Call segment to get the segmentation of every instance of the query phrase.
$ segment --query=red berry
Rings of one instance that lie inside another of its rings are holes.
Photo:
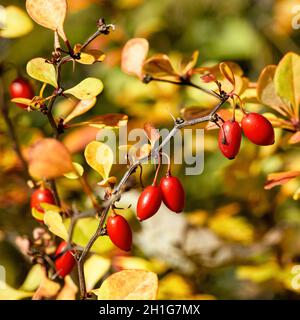
[[[272,145],[274,142],[274,130],[270,122],[263,116],[257,113],[250,113],[246,115],[243,118],[241,123],[243,131],[245,135],[249,140],[255,144],[264,146],[265,145]]]
[[[160,186],[162,193],[162,198],[165,205],[171,210],[177,213],[179,213],[183,211],[185,204],[185,192],[181,183],[179,179],[173,176],[169,175],[165,176],[167,177],[162,178],[160,182]]]
[[[21,98],[32,99],[34,96],[34,92],[31,85],[28,80],[27,80],[23,78],[17,78],[10,84],[9,89],[10,95],[12,99],[15,98]],[[27,105],[19,103],[16,103],[16,105],[22,108],[26,109],[27,107]]]
[[[129,251],[131,250],[132,242],[132,232],[130,227],[127,221],[123,216],[119,215],[113,215],[115,216],[110,216],[107,221],[107,232],[111,240],[116,246],[125,251]]]
[[[147,219],[154,215],[159,209],[161,205],[162,199],[162,195],[160,187],[151,185],[151,186],[146,187],[139,197],[137,205],[137,216],[140,221]]]
[[[40,205],[42,203],[55,204],[55,200],[53,194],[50,189],[44,188],[39,188],[34,191],[31,196],[31,203],[30,201],[31,208],[34,208],[40,212],[44,212],[44,211]]]
[[[239,123],[234,120],[227,120],[227,121],[223,123],[221,128],[219,132],[219,136],[218,140],[219,144],[219,147],[224,156],[228,158],[229,159],[234,159],[237,154],[238,154],[240,147],[241,139],[242,135],[242,131],[240,127]]]
[[[70,273],[76,263],[76,261],[73,255],[71,250],[66,251],[65,253],[61,254],[66,248],[67,244],[68,243],[64,241],[62,242],[61,242],[57,249],[55,254],[57,257],[55,260],[55,265],[57,274],[62,277],[64,277]]]

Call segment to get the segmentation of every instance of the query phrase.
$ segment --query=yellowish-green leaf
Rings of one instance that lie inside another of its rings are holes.
[[[77,179],[83,175],[84,171],[84,169],[79,163],[73,162],[74,169],[75,170],[68,173],[64,174],[64,178],[65,177],[69,179]]]
[[[90,77],[85,79],[75,86],[69,89],[64,91],[65,94],[70,94],[79,99],[79,100],[83,100],[90,99],[97,96],[97,95],[101,93],[103,89],[103,85],[102,81],[96,78],[94,78]]]
[[[32,101],[31,99],[23,98],[14,98],[10,100],[13,101],[11,102],[23,104],[29,106],[30,106]]]
[[[43,203],[40,203],[41,208],[45,211],[54,211],[58,213],[61,212],[61,208],[55,205],[47,203],[41,202]]]
[[[88,291],[92,290],[99,280],[101,280],[103,277],[108,271],[111,265],[110,259],[105,258],[95,254],[88,259],[87,260],[84,265],[84,270],[86,285]]]
[[[76,117],[81,115],[88,111],[89,110],[95,105],[97,100],[96,97],[92,97],[92,98],[85,100],[81,100],[77,103],[73,109],[64,120],[64,122],[65,124],[70,121]]]
[[[20,288],[20,290],[31,292],[29,291],[35,291],[39,286],[42,280],[43,272],[40,264],[35,264],[29,271],[24,282]]]
[[[29,292],[21,290],[15,289],[6,284],[1,280],[0,281],[0,287],[4,289],[0,289],[0,300],[18,300],[31,297],[33,296],[33,292]]]
[[[20,37],[25,35],[31,31],[33,27],[33,25],[27,14],[21,8],[14,6],[10,5],[12,6],[6,6],[8,7],[2,9],[3,11],[3,20],[4,26],[0,31],[0,37],[7,38],[13,38]]]
[[[99,300],[154,300],[157,298],[158,282],[157,276],[155,273],[142,270],[123,270],[112,275],[105,280],[99,289],[93,290],[93,291],[97,296]]]
[[[99,220],[95,218],[91,217],[92,218],[85,218],[78,220],[74,229],[73,238],[72,237],[73,242],[80,246],[85,247],[94,233],[95,233],[99,224]],[[108,237],[99,237],[93,245],[91,250],[96,253],[102,254],[108,252],[114,248],[114,246]],[[64,222],[66,228],[69,228],[70,223],[70,219],[65,219]]]
[[[56,72],[54,67],[52,64],[45,62],[47,61],[43,58],[34,58],[28,62],[26,68],[28,75],[35,79],[44,83],[48,83],[56,88],[58,87],[56,78]]]
[[[239,266],[237,269],[237,278],[239,279],[246,280],[250,280],[257,283],[266,281],[272,279],[274,279],[276,276],[280,271],[279,265],[274,262],[270,262],[257,266]]]
[[[300,57],[297,53],[288,52],[282,59],[279,63],[276,69],[274,77],[275,88],[277,93],[287,104],[291,104],[295,110],[295,114],[298,116],[299,111],[300,95]]]
[[[66,228],[64,224],[60,214],[54,211],[46,211],[44,215],[44,223],[48,226],[49,230],[50,231],[54,234],[65,240],[69,239],[68,238],[68,233]]]
[[[34,21],[44,27],[58,32],[65,42],[67,39],[63,27],[67,9],[67,0],[26,0],[26,8],[28,13]]]
[[[31,208],[31,213],[33,217],[34,218],[39,221],[43,221],[44,217],[44,213],[39,211],[34,208]]]
[[[266,67],[265,67],[261,73],[258,81],[257,90],[257,95],[259,100],[264,104],[271,107],[272,108],[284,116],[288,115],[287,114],[286,109],[290,108],[289,107],[285,105],[281,99],[277,94],[275,90],[274,79],[275,72],[276,70],[276,66],[274,65],[270,65]]]
[[[102,187],[111,187],[115,185],[117,181],[117,178],[114,176],[112,176],[108,178],[103,180],[98,183],[97,184]]]
[[[87,162],[91,167],[101,175],[103,179],[107,179],[109,176],[110,171],[114,160],[114,156],[112,151],[110,147],[102,142],[94,141],[87,145],[84,155]]]

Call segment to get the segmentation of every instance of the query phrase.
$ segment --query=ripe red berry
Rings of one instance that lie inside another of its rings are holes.
[[[237,154],[238,154],[240,147],[241,139],[242,135],[242,131],[240,126],[239,123],[234,120],[227,120],[227,121],[223,123],[221,128],[219,132],[219,139],[218,137],[219,148],[223,154],[223,155],[229,159],[234,159]]]
[[[129,251],[131,250],[132,242],[132,232],[130,227],[127,221],[123,216],[119,215],[113,215],[115,216],[110,216],[107,221],[107,232],[111,240],[116,246],[125,251]]]
[[[68,243],[64,241],[62,242],[61,242],[56,251],[55,255],[57,258],[55,259],[55,263],[56,271],[59,276],[64,277],[70,273],[76,263],[76,261],[73,255],[71,250],[66,251],[65,253],[61,254],[66,248],[67,244]]]
[[[30,201],[31,208],[34,208],[40,212],[42,212],[44,211],[41,206],[40,204],[42,203],[55,204],[55,200],[53,194],[51,190],[46,188],[38,188],[32,193],[31,198],[31,203]]]
[[[267,145],[272,145],[274,142],[274,130],[271,124],[268,119],[267,119],[263,116],[257,113],[250,113],[246,115],[243,118],[241,123],[243,131],[245,135],[249,140],[255,144],[264,146]]]
[[[162,194],[162,198],[165,205],[171,210],[177,213],[179,213],[183,211],[185,204],[185,192],[181,183],[179,179],[173,176],[169,175],[168,175],[163,178],[162,178],[160,182],[160,186]]]
[[[160,187],[151,185],[151,186],[146,187],[139,197],[137,205],[137,216],[140,221],[147,219],[154,215],[159,209],[161,205],[162,199],[162,195]]]
[[[17,78],[10,84],[9,89],[10,95],[12,99],[15,98],[23,98],[32,99],[34,96],[34,92],[31,85],[28,80],[27,80],[23,78]],[[16,103],[16,105],[22,108],[26,109],[27,107],[27,105],[19,103]]]
[[[55,200],[53,194],[50,189],[44,188],[42,187],[37,189],[32,193],[30,203],[31,208],[33,208],[42,213],[44,212],[43,208],[41,207],[41,203],[55,204]],[[40,222],[43,222],[43,220],[36,219]]]

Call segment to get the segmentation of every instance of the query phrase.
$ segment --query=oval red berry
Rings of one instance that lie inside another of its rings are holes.
[[[132,242],[132,232],[130,227],[126,219],[120,215],[116,215],[114,216],[110,216],[107,221],[107,232],[111,240],[116,246],[125,251],[129,251],[131,250]]]
[[[179,213],[183,211],[185,204],[185,192],[181,183],[179,179],[173,176],[167,176],[163,178],[162,178],[160,183],[160,187],[162,192],[162,198],[165,205],[171,210],[177,213]]]
[[[240,126],[238,122],[230,120],[228,120],[222,124],[222,126],[219,131],[219,135],[218,140],[219,148],[223,154],[223,155],[229,159],[234,159],[238,153],[240,148],[242,133],[241,127]]]
[[[76,261],[73,255],[71,250],[64,252],[67,246],[67,242],[63,241],[64,242],[61,242],[57,249],[55,254],[56,258],[55,261],[55,266],[57,274],[61,277],[64,277],[69,274],[72,270],[76,263]]]
[[[245,115],[241,122],[242,126],[242,129],[245,135],[249,140],[255,144],[264,146],[268,145],[272,145],[274,142],[274,130],[271,123],[263,116],[257,113],[250,113],[246,115]]]
[[[27,80],[23,78],[17,78],[10,84],[9,89],[11,99],[16,98],[21,98],[32,99],[34,96],[34,92],[31,85],[28,80]],[[16,105],[22,108],[26,109],[27,107],[27,105],[19,103],[16,103]]]
[[[162,199],[162,195],[161,190],[159,186],[151,186],[153,185],[146,187],[139,197],[137,205],[137,216],[140,221],[145,220],[149,218],[155,214],[159,209],[161,205]]]

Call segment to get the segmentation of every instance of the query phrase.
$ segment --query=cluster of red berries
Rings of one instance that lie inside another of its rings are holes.
[[[145,188],[138,199],[137,208],[137,216],[140,221],[146,220],[154,215],[159,209],[162,202],[171,210],[177,213],[182,212],[185,204],[185,193],[182,185],[179,179],[169,173],[162,179],[158,187],[155,182],[151,185]],[[107,232],[112,242],[118,247],[123,250],[128,251],[131,249],[132,243],[132,233],[129,225],[125,218],[119,215],[113,214],[107,219]]]
[[[260,114],[256,113],[249,113],[244,115],[240,125],[237,121],[233,120],[228,120],[223,123],[220,128],[218,141],[219,143],[219,147],[224,156],[230,159],[234,159],[239,151],[243,132],[246,137],[253,143],[257,145],[263,146],[272,145],[274,142],[274,130],[269,120]]]
[[[21,98],[32,99],[34,96],[34,91],[30,83],[27,79],[20,77],[18,78],[17,78],[10,84],[9,89],[11,99],[17,98]],[[16,105],[24,109],[27,109],[27,105],[19,103],[16,103]]]

